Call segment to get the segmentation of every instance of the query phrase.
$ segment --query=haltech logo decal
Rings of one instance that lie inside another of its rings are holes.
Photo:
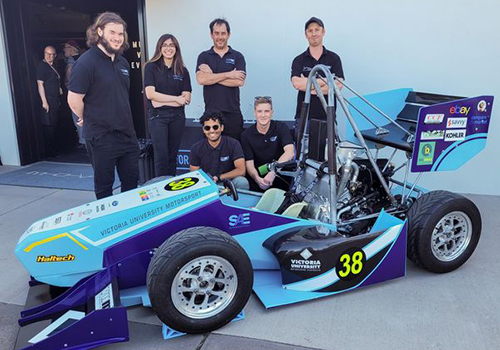
[[[194,186],[199,180],[198,178],[192,177],[187,177],[182,179],[169,182],[165,187],[165,190],[170,191],[177,191],[185,189]]]
[[[58,256],[54,255],[48,256],[41,255],[37,256],[36,262],[38,263],[57,262],[66,262],[73,261],[75,260],[75,256],[71,254],[69,254],[65,256]]]

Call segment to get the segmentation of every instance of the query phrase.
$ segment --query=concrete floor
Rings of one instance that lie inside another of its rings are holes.
[[[103,347],[107,349],[185,349],[202,350],[223,349],[240,350],[261,349],[278,350],[301,349],[424,349],[455,350],[462,349],[487,350],[500,348],[500,261],[497,257],[500,247],[500,240],[495,236],[500,227],[500,197],[469,195],[481,211],[483,222],[482,238],[476,251],[469,261],[459,269],[449,274],[437,275],[418,269],[408,261],[406,277],[355,291],[315,301],[265,311],[256,296],[252,296],[246,308],[246,320],[232,323],[210,334],[184,337],[168,341],[162,340],[160,323],[150,309],[138,307],[128,309],[131,342]],[[28,290],[28,274],[15,257],[13,251],[19,237],[34,221],[60,211],[94,200],[93,192],[7,186],[0,185],[0,269],[1,273],[0,294],[0,342],[2,349],[13,349],[19,328],[16,320],[25,303]],[[17,169],[17,167],[0,166],[0,173]]]

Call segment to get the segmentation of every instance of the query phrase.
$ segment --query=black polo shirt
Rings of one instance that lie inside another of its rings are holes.
[[[227,87],[217,83],[217,84],[203,86],[203,91],[205,106],[205,110],[217,110],[223,112],[240,113],[240,98],[239,87]],[[202,52],[198,57],[196,69],[197,73],[199,70],[199,66],[206,63],[211,69],[213,73],[222,73],[231,71],[235,69],[238,70],[246,71],[246,64],[243,55],[229,46],[229,49],[223,57],[221,57],[213,50],[213,46],[210,50]]]
[[[266,134],[262,134],[257,130],[256,123],[244,131],[241,136],[241,141],[246,160],[254,160],[254,164],[256,168],[262,165],[278,160],[280,156],[284,153],[284,148],[286,145],[293,144],[293,140],[290,131],[285,123],[279,121],[271,120],[269,129]]]
[[[242,158],[244,159],[244,154],[241,146],[239,142],[231,137],[221,136],[221,142],[215,149],[211,146],[206,138],[197,142],[191,147],[190,154],[190,165],[199,167],[204,171],[212,176],[219,176],[232,170],[235,169],[234,162],[236,160]]]
[[[192,90],[189,73],[187,69],[184,66],[182,74],[174,74],[173,66],[169,68],[163,63],[163,59],[160,58],[160,60],[146,64],[144,71],[144,87],[151,86],[155,87],[155,91],[163,94],[175,96],[180,96],[184,91],[191,92]],[[159,113],[163,110],[175,109],[178,110],[184,110],[184,106],[178,107],[163,106],[159,108],[154,108],[152,105],[150,100],[148,100],[148,105],[151,111]]]
[[[129,100],[130,72],[128,61],[120,55],[115,55],[114,61],[96,46],[94,46],[82,55],[74,65],[71,74],[68,89],[76,94],[84,94],[84,114],[83,137],[87,139],[107,133],[117,131],[132,137],[135,133]]]
[[[337,54],[323,47],[323,52],[319,60],[316,60],[310,53],[309,48],[304,52],[296,57],[293,61],[291,71],[291,77],[300,77],[302,73],[307,78],[312,68],[318,64],[323,64],[329,67],[331,72],[340,78],[344,78],[341,60]],[[309,114],[311,118],[325,120],[326,118],[326,113],[318,97],[314,95],[311,95]],[[297,105],[295,118],[299,118],[301,107],[305,97],[305,92],[299,90],[297,97]],[[325,95],[326,102],[328,100],[327,94]],[[321,76],[325,75],[321,72],[319,72]]]
[[[36,76],[37,81],[44,81],[44,88],[46,97],[54,99],[59,98],[60,92],[60,77],[56,71],[54,66],[51,67],[49,64],[44,61],[42,61],[37,65]]]

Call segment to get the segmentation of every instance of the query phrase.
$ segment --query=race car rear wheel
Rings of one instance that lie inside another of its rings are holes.
[[[253,271],[251,263],[246,253],[236,241],[228,234],[218,229],[207,227],[193,227],[177,233],[160,246],[152,259],[148,269],[147,278],[147,286],[152,306],[161,321],[171,328],[184,333],[202,333],[214,330],[228,323],[239,314],[246,304],[251,294],[253,282]]]
[[[481,217],[478,209],[472,201],[460,195],[445,191],[432,191],[418,198],[411,207],[407,215],[409,223],[407,257],[417,265],[432,272],[443,273],[453,271],[465,263],[473,253],[478,243],[481,232]]]

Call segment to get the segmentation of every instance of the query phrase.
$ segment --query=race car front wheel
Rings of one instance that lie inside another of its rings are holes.
[[[420,267],[436,273],[444,273],[452,271],[464,264],[470,258],[478,243],[481,232],[481,217],[478,209],[472,201],[460,195],[445,191],[431,191],[418,198],[411,207],[407,215],[409,223],[407,257]]]
[[[246,304],[251,294],[253,282],[253,271],[251,263],[246,253],[232,237],[223,231],[209,227],[194,227],[176,233],[158,248],[149,266],[147,276],[147,286],[152,306],[161,321],[171,328],[184,333],[203,333],[217,329],[228,323],[239,314]]]

